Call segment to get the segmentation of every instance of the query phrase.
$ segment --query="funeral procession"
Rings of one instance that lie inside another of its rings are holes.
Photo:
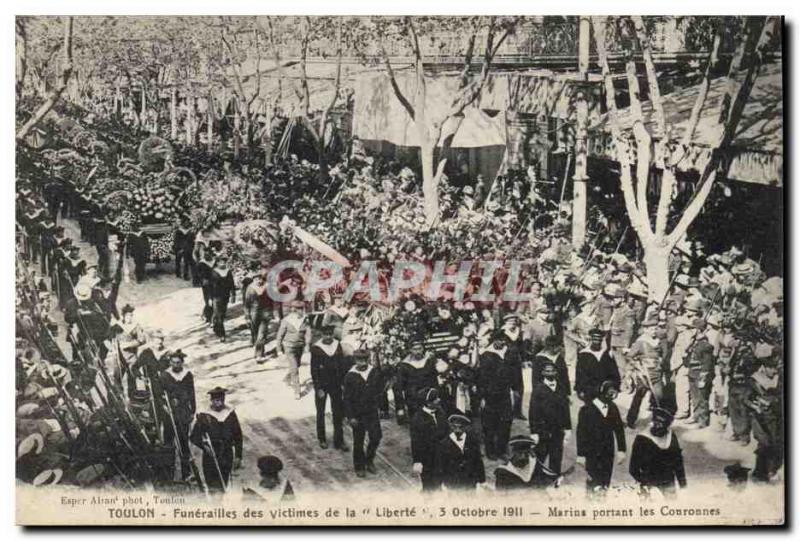
[[[187,499],[278,509],[324,493],[331,502],[368,504],[369,494],[390,495],[402,506],[447,501],[560,502],[533,508],[545,517],[573,513],[578,501],[607,511],[618,498],[653,506],[657,515],[702,514],[684,501],[700,498],[722,506],[727,495],[750,494],[754,505],[782,506],[784,490],[784,263],[782,17],[762,16],[72,16],[16,16],[15,235],[15,425],[17,490],[29,494]]]

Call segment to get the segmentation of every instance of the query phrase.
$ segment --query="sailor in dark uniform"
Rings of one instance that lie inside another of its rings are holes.
[[[228,489],[232,469],[240,467],[242,458],[242,433],[238,418],[233,408],[226,405],[225,400],[226,389],[217,387],[208,392],[210,396],[210,404],[208,409],[198,413],[190,437],[191,442],[203,451],[202,463],[204,479],[210,491],[223,491]]]
[[[591,493],[607,490],[610,484],[615,460],[619,465],[625,460],[626,446],[624,427],[619,411],[614,401],[617,395],[617,383],[609,380],[602,383],[595,398],[581,407],[579,412],[576,439],[578,460],[584,462],[587,473],[587,490]]]
[[[311,375],[315,392],[316,423],[317,435],[320,447],[324,449],[328,448],[326,432],[325,413],[327,400],[330,398],[333,421],[333,428],[334,448],[344,451],[350,450],[344,443],[343,434],[343,403],[342,388],[345,376],[350,368],[350,364],[345,357],[340,342],[333,337],[334,329],[333,325],[324,325],[321,329],[322,337],[311,345],[310,350],[311,356],[310,365]]]
[[[149,243],[147,235],[137,228],[136,230],[129,232],[127,240],[128,252],[134,261],[134,274],[137,282],[141,282],[145,280],[146,276],[146,264],[149,257]]]
[[[214,334],[220,338],[223,343],[226,339],[226,334],[224,323],[227,313],[228,304],[235,302],[236,291],[232,272],[228,265],[227,257],[220,255],[217,259],[213,268],[210,274],[210,295],[212,303],[213,313],[212,318]]]
[[[655,407],[652,411],[652,421],[650,426],[636,436],[632,445],[629,469],[631,476],[639,483],[645,495],[652,489],[657,489],[664,495],[672,496],[676,495],[676,482],[681,489],[687,486],[681,447],[677,437],[670,428],[674,413],[669,409],[661,407]]]
[[[436,388],[428,388],[419,390],[419,403],[424,405],[415,414],[411,421],[410,427],[411,433],[411,449],[414,473],[420,474],[423,491],[436,490],[440,485],[440,481],[436,478],[435,463],[437,443],[448,435],[449,429],[447,418],[441,407],[441,401],[439,393]]]
[[[201,314],[201,318],[209,325],[212,321],[213,310],[211,298],[211,277],[215,263],[213,251],[209,248],[198,252],[202,254],[195,267],[199,284],[201,287],[203,298],[203,308]]]
[[[611,381],[619,391],[621,380],[619,371],[616,363],[606,346],[604,341],[605,333],[602,329],[595,327],[589,331],[590,345],[578,353],[575,376],[575,389],[579,398],[588,404],[597,397],[597,393],[601,384],[606,381]]]
[[[378,411],[380,398],[384,388],[384,380],[379,369],[373,367],[369,362],[369,354],[365,351],[356,351],[353,356],[356,365],[345,374],[343,385],[344,415],[353,432],[353,463],[357,477],[365,477],[365,471],[375,474],[376,470],[373,461],[377,451],[382,435]],[[366,435],[370,438],[365,450],[364,444]]]
[[[271,455],[259,457],[257,464],[260,475],[260,479],[258,484],[245,487],[243,491],[246,500],[279,504],[283,502],[288,502],[294,500],[294,490],[289,480],[286,478],[281,479],[280,473],[283,469],[283,463],[278,457]]]
[[[492,334],[492,344],[480,354],[477,377],[477,385],[481,403],[485,450],[487,458],[494,460],[505,454],[510,433],[512,420],[512,412],[511,393],[514,377],[514,369],[506,362],[505,357],[507,351],[506,340],[506,334],[501,330],[495,330]]]
[[[189,437],[190,427],[196,411],[196,403],[194,381],[192,373],[184,366],[185,355],[180,349],[170,355],[170,367],[161,373],[160,382],[165,395],[163,399],[167,402],[164,426],[164,443],[169,446],[174,445],[177,436],[176,450],[180,459],[182,480],[188,477],[190,466],[190,458]]]
[[[393,387],[398,418],[398,423],[403,424],[408,420],[412,418],[422,405],[418,401],[418,394],[420,390],[435,387],[437,382],[436,360],[434,356],[427,353],[421,338],[416,338],[412,344],[410,354],[397,365],[396,370],[395,383]]]
[[[549,470],[556,474],[560,474],[564,445],[571,432],[570,403],[568,396],[563,393],[555,364],[548,361],[543,364],[541,371],[542,379],[534,384],[529,406],[529,426],[532,437],[536,444],[537,458],[543,463],[547,460]]]
[[[536,444],[533,438],[526,436],[515,436],[509,440],[510,458],[509,462],[495,469],[495,489],[501,491],[528,489],[542,489],[558,485],[560,476],[543,466],[542,462],[537,459],[534,451]]]
[[[524,344],[517,314],[511,313],[504,316],[503,321],[502,330],[506,336],[507,351],[506,360],[512,369],[513,373],[512,392],[512,411],[514,418],[525,420],[522,410],[522,399],[524,395],[523,363],[527,361],[524,357]]]
[[[435,461],[437,481],[447,490],[475,490],[477,485],[485,483],[485,472],[478,441],[475,435],[466,430],[471,424],[471,419],[462,413],[453,413],[448,419],[450,430],[448,435],[437,443]]]
[[[182,273],[184,280],[188,280],[190,277],[194,278],[195,270],[195,262],[193,258],[193,253],[195,241],[195,234],[190,225],[187,217],[182,215],[180,225],[175,229],[174,246],[176,269],[176,276],[180,278]],[[183,272],[180,271],[183,266]]]
[[[565,361],[559,337],[551,334],[544,338],[542,347],[534,357],[531,374],[533,385],[542,380],[544,367],[549,364],[553,364],[555,368],[559,392],[568,397],[571,391],[569,376],[569,371]]]

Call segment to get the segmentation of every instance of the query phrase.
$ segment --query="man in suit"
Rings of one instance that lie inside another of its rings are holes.
[[[435,466],[436,448],[439,441],[446,437],[449,432],[449,428],[446,416],[441,407],[441,400],[439,391],[433,387],[419,390],[419,402],[422,406],[411,419],[411,447],[414,473],[419,474],[421,479],[423,492],[437,489],[441,484],[436,475]]]
[[[448,417],[449,434],[437,443],[435,461],[437,478],[446,490],[475,490],[476,486],[485,482],[485,472],[478,441],[474,434],[466,431],[472,422],[468,417],[461,413],[454,413]]]
[[[355,366],[348,371],[343,382],[344,413],[347,423],[352,427],[353,435],[353,462],[356,475],[363,478],[367,472],[373,474],[377,472],[373,463],[382,435],[378,412],[379,406],[379,400],[384,388],[384,381],[379,370],[370,365],[368,352],[362,350],[354,353]],[[369,442],[365,450],[365,436],[369,436]]]
[[[310,350],[311,356],[310,365],[311,375],[315,392],[316,424],[318,441],[321,448],[328,449],[325,421],[326,399],[330,398],[334,429],[334,448],[344,451],[349,450],[343,440],[343,403],[342,388],[345,376],[351,365],[345,357],[340,342],[333,337],[334,329],[333,325],[323,325],[321,329],[322,337],[311,345]]]
[[[584,463],[587,473],[587,490],[591,494],[607,490],[610,484],[614,463],[621,464],[626,457],[626,443],[623,423],[618,409],[614,401],[618,393],[615,381],[608,380],[602,383],[594,398],[581,407],[579,412],[576,438],[578,461]]]
[[[543,463],[547,460],[549,469],[557,475],[561,473],[561,467],[564,445],[568,439],[571,432],[570,405],[568,396],[561,391],[555,364],[551,362],[545,362],[542,367],[542,380],[534,384],[529,407],[529,425],[532,439],[537,446],[536,451],[538,460]]]

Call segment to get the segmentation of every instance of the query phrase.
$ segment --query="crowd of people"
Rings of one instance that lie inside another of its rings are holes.
[[[732,444],[747,446],[756,439],[753,481],[770,482],[783,466],[783,285],[735,246],[722,254],[705,254],[699,242],[683,243],[671,255],[669,291],[660,299],[649,294],[643,263],[620,252],[618,243],[598,234],[584,249],[574,250],[568,238],[568,212],[532,188],[536,173],[505,177],[484,195],[472,187],[447,188],[441,198],[448,225],[430,232],[418,218],[420,205],[413,171],[396,166],[393,182],[375,185],[377,163],[363,155],[330,170],[336,182],[337,206],[320,207],[322,201],[290,202],[292,223],[275,234],[289,238],[296,222],[349,257],[389,263],[406,255],[427,263],[457,253],[479,255],[516,253],[517,244],[532,264],[522,277],[528,300],[493,304],[425,299],[412,289],[389,306],[359,297],[346,302],[341,290],[283,303],[271,300],[266,281],[275,258],[307,256],[314,250],[278,238],[275,257],[243,263],[236,247],[214,235],[214,224],[193,219],[189,208],[179,218],[172,243],[176,274],[198,288],[198,316],[224,342],[228,307],[240,295],[256,363],[285,363],[287,383],[300,400],[300,366],[311,368],[318,446],[328,450],[327,408],[330,402],[333,449],[351,453],[357,478],[374,475],[383,426],[392,418],[408,431],[413,471],[425,491],[475,489],[493,478],[495,489],[557,488],[576,468],[564,466],[565,447],[573,444],[590,494],[604,494],[621,464],[644,490],[670,494],[688,484],[676,427],[713,430]],[[189,482],[208,492],[228,490],[245,453],[240,422],[222,387],[212,388],[207,405],[198,407],[190,359],[179,349],[170,349],[160,329],[143,329],[136,321],[135,306],[116,306],[127,256],[133,258],[136,280],[145,280],[149,246],[143,232],[120,225],[100,200],[66,177],[26,175],[17,182],[17,390],[18,478],[34,484],[71,483],[82,485]],[[275,456],[261,456],[257,462],[263,478],[252,494],[292,493],[291,485],[278,477],[283,462]],[[97,254],[82,254],[64,226],[77,222],[81,237]],[[279,287],[303,289],[303,273],[288,273]],[[290,192],[315,180],[298,181],[291,175],[282,185]],[[293,159],[280,171],[312,170]],[[272,220],[288,209],[269,207],[264,216]],[[631,402],[624,417],[617,404],[625,394]],[[741,479],[741,466],[727,470],[730,479]],[[199,466],[193,459],[192,446],[203,454]],[[281,207],[272,196],[259,202]],[[345,225],[363,222],[363,230]]]

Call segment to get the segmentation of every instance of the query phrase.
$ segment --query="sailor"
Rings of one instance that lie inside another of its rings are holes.
[[[447,418],[441,406],[440,392],[436,388],[419,389],[419,402],[422,406],[411,419],[411,449],[414,473],[420,475],[423,492],[437,489],[441,484],[436,475],[435,467],[436,449],[438,442],[447,436],[449,432]]]
[[[507,349],[506,342],[506,333],[499,329],[492,332],[492,343],[480,354],[477,377],[477,384],[481,407],[485,449],[487,458],[494,460],[501,458],[505,454],[510,433],[512,418],[511,392],[514,378],[513,367],[509,366],[505,359]]]
[[[360,349],[353,354],[355,366],[349,370],[345,376],[343,384],[344,413],[348,424],[352,427],[353,435],[353,463],[357,477],[365,477],[366,472],[374,474],[376,470],[373,462],[382,436],[380,422],[378,413],[380,397],[384,388],[383,378],[379,370],[373,367],[369,362],[369,353]],[[370,438],[365,450],[364,445],[366,435]]]
[[[524,420],[526,419],[522,411],[522,399],[524,391],[523,365],[529,361],[524,358],[524,344],[518,315],[514,313],[504,315],[502,329],[506,336],[507,352],[506,359],[513,371],[512,396],[512,414],[514,418]]]
[[[439,441],[436,447],[435,465],[437,481],[447,490],[475,490],[477,485],[485,483],[485,470],[476,436],[466,430],[471,424],[471,420],[461,412],[452,414],[448,417],[449,431],[448,435]]]
[[[170,354],[170,367],[161,373],[160,383],[164,393],[165,407],[164,418],[164,443],[169,446],[175,444],[180,461],[182,479],[187,479],[190,469],[190,456],[189,437],[190,427],[196,411],[196,405],[194,381],[192,373],[184,365],[186,356],[180,349]]]
[[[232,272],[228,265],[228,259],[224,254],[220,254],[217,258],[210,274],[209,283],[209,293],[212,304],[212,316],[213,330],[215,335],[219,337],[221,342],[226,342],[226,334],[224,324],[227,313],[228,303],[235,303],[236,291]]]
[[[410,353],[396,367],[396,377],[393,389],[395,396],[396,407],[399,424],[404,424],[416,414],[422,404],[418,402],[418,394],[420,390],[435,387],[437,383],[436,360],[434,356],[427,353],[422,338],[417,336],[412,343]]]
[[[532,371],[531,378],[534,385],[542,381],[544,367],[548,364],[553,364],[557,373],[558,389],[561,394],[568,397],[570,394],[570,386],[569,371],[562,352],[561,340],[555,335],[548,335],[544,340],[542,349],[535,356],[532,365]]]
[[[520,435],[510,439],[509,444],[510,458],[509,462],[495,469],[495,488],[499,491],[526,489],[541,489],[557,485],[561,476],[547,469],[541,461],[537,459],[535,452],[536,445],[534,437]]]
[[[233,408],[225,404],[226,389],[218,386],[209,391],[210,401],[209,407],[196,415],[196,419],[190,437],[191,442],[203,451],[202,463],[204,479],[210,491],[226,491],[229,487],[231,472],[241,466],[242,454],[242,431],[237,415]]]
[[[529,405],[529,424],[531,436],[536,446],[537,459],[543,463],[547,460],[549,470],[556,474],[560,474],[563,455],[564,445],[568,440],[571,433],[570,404],[568,395],[563,392],[558,377],[557,367],[553,362],[547,361],[543,364],[541,371],[541,379],[534,384]]]
[[[620,377],[616,362],[610,354],[604,343],[605,333],[602,329],[595,327],[589,331],[590,345],[579,352],[576,368],[575,383],[575,389],[578,397],[586,403],[590,403],[597,397],[597,393],[601,383],[605,381],[610,381],[614,384],[616,389],[620,389]]]
[[[654,407],[650,426],[636,436],[632,445],[629,469],[631,475],[640,485],[644,492],[648,492],[653,489],[657,489],[664,495],[676,495],[676,482],[680,488],[686,488],[686,478],[681,447],[676,434],[671,430],[670,426],[673,420],[673,412],[671,408],[665,407]]]
[[[273,455],[266,455],[258,458],[257,465],[260,475],[260,479],[258,485],[246,487],[243,492],[246,500],[274,503],[278,504],[294,500],[294,490],[288,478],[281,478],[280,473],[283,469],[283,462],[277,457]]]
[[[340,342],[333,337],[334,329],[333,325],[323,325],[321,329],[322,337],[310,346],[311,357],[310,364],[311,375],[315,392],[316,424],[318,441],[321,448],[327,449],[325,414],[327,400],[330,398],[333,421],[333,438],[334,448],[343,451],[349,451],[348,447],[344,444],[343,433],[343,403],[342,388],[345,376],[350,368],[350,364],[345,357]]]
[[[595,396],[583,405],[579,411],[576,435],[578,461],[584,463],[587,474],[586,486],[590,494],[609,489],[615,461],[620,464],[624,461],[626,450],[624,427],[619,410],[614,402],[617,395],[617,382],[608,380],[600,384],[598,392],[586,396]]]

